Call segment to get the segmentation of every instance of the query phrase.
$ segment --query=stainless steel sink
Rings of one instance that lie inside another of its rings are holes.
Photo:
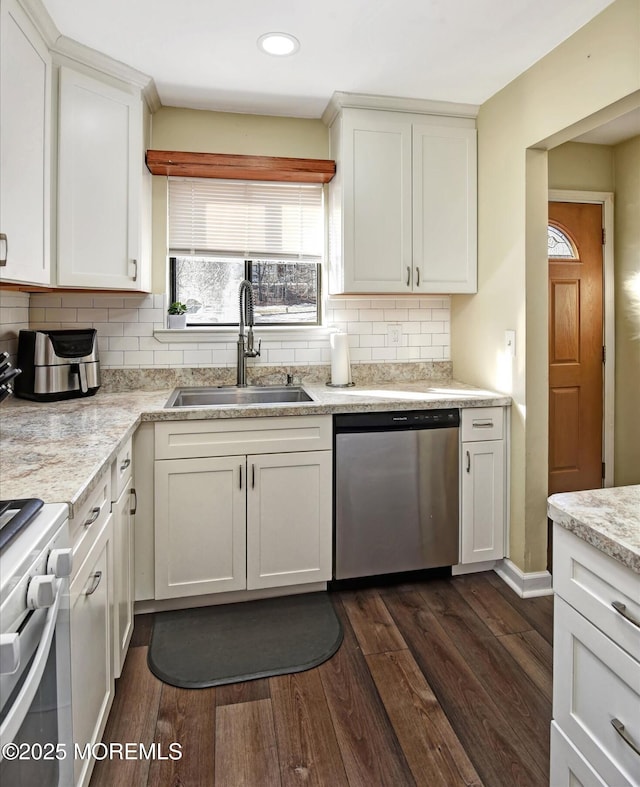
[[[272,404],[296,403],[313,401],[311,396],[300,386],[292,386],[202,387],[177,388],[173,393],[164,408],[190,407],[211,407],[227,405]]]

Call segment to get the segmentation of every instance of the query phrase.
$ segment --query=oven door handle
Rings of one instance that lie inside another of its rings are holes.
[[[64,579],[57,582],[57,591],[54,602],[48,609],[45,625],[29,672],[18,694],[0,726],[0,739],[4,742],[13,742],[31,706],[42,679],[54,637],[63,590]]]

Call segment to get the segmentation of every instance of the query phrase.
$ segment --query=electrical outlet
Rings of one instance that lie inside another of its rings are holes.
[[[399,323],[397,324],[389,324],[388,327],[387,340],[388,338],[388,346],[400,346],[402,342],[402,327]]]

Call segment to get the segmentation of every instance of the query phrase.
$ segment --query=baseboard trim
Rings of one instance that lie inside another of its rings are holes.
[[[452,576],[455,576],[492,570],[496,565],[496,560],[487,561],[471,564],[460,564],[452,566],[451,571]]]
[[[507,585],[517,594],[523,598],[528,598],[553,594],[552,577],[548,571],[534,572],[523,572],[511,561],[506,557],[495,565],[494,570]]]

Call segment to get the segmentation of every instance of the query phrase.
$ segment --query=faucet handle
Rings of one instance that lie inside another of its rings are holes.
[[[294,381],[294,375],[292,374],[287,373],[286,376],[286,385],[289,386],[293,385]]]

